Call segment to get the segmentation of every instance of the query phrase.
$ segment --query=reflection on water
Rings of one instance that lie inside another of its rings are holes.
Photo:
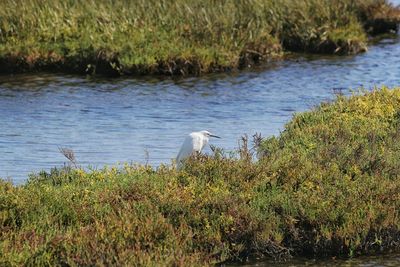
[[[300,258],[296,258],[289,260],[285,262],[275,262],[271,260],[257,260],[253,262],[232,264],[227,264],[222,266],[231,267],[237,266],[246,267],[261,267],[265,266],[284,267],[305,267],[303,266],[312,267],[396,267],[400,266],[400,254],[384,254],[386,255],[364,256],[358,257],[350,259],[339,259],[335,258],[319,260],[314,259]]]
[[[389,86],[400,85],[400,46],[398,38],[382,41],[368,52],[357,56],[341,57],[332,56],[316,57],[305,56],[291,60],[271,64],[267,69],[229,74],[210,75],[202,78],[188,78],[175,80],[158,78],[146,78],[94,79],[74,76],[41,74],[6,76],[0,77],[0,177],[10,177],[17,183],[22,183],[30,172],[62,165],[66,160],[58,151],[58,147],[68,147],[73,149],[80,164],[86,166],[100,167],[118,162],[132,162],[145,163],[147,150],[150,164],[170,163],[175,156],[185,135],[191,131],[207,129],[224,138],[211,141],[216,145],[228,150],[234,149],[240,136],[245,133],[252,134],[260,131],[264,136],[277,135],[294,112],[306,110],[321,102],[334,99],[334,92],[349,93],[360,86],[368,88],[385,84]]]

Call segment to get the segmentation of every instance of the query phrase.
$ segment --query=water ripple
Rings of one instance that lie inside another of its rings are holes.
[[[47,74],[0,76],[0,177],[12,177],[16,183],[23,182],[30,172],[62,165],[66,160],[58,151],[59,146],[75,149],[77,160],[83,165],[101,166],[118,162],[134,162],[145,163],[147,150],[150,164],[171,163],[186,133],[196,130],[207,129],[224,137],[212,143],[228,150],[234,149],[241,134],[260,132],[265,136],[278,134],[294,112],[305,111],[321,102],[333,99],[336,92],[348,94],[360,87],[369,88],[382,85],[400,86],[400,47],[399,38],[382,41],[363,54],[345,57],[304,55],[292,60],[272,63],[263,70],[211,75],[205,77],[180,79],[150,78],[135,79],[131,78],[106,79]]]

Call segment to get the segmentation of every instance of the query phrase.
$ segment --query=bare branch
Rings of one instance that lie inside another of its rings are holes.
[[[75,155],[73,150],[72,149],[59,147],[58,150],[59,148],[60,153],[64,155],[73,165],[76,169],[77,167],[77,163]]]

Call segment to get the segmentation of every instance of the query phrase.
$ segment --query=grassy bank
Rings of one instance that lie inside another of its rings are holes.
[[[368,36],[397,30],[400,16],[399,10],[392,7],[384,0],[306,0],[302,1],[288,0],[281,1],[255,0],[194,1],[190,0],[163,1],[155,0],[118,1],[84,1],[0,0],[0,72],[14,72],[38,70],[63,71],[82,73],[125,74],[197,74],[243,68],[260,62],[278,58],[286,51],[303,51],[317,53],[330,53],[345,54],[362,52],[366,50]]]
[[[239,150],[239,158],[224,157],[219,153],[213,158],[204,157],[189,162],[181,172],[162,166],[155,170],[145,166],[128,166],[92,171],[76,169],[63,169],[32,176],[26,185],[16,186],[6,182],[0,182],[0,266],[33,265],[94,265],[197,266],[229,260],[245,259],[249,255],[263,255],[280,259],[293,255],[308,255],[315,256],[342,255],[347,256],[399,249],[400,243],[400,178],[400,88],[392,90],[384,89],[348,99],[341,97],[331,104],[323,104],[312,111],[295,115],[280,136],[263,141],[260,152],[264,156],[257,162],[252,162],[251,155],[245,145]]]

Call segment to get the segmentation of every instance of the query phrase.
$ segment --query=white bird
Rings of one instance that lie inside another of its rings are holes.
[[[209,137],[221,138],[220,137],[212,134],[208,131],[200,131],[198,132],[193,132],[188,135],[185,139],[177,156],[176,159],[177,168],[180,169],[182,166],[185,159],[196,153],[200,153],[204,146],[208,144],[209,140]]]

